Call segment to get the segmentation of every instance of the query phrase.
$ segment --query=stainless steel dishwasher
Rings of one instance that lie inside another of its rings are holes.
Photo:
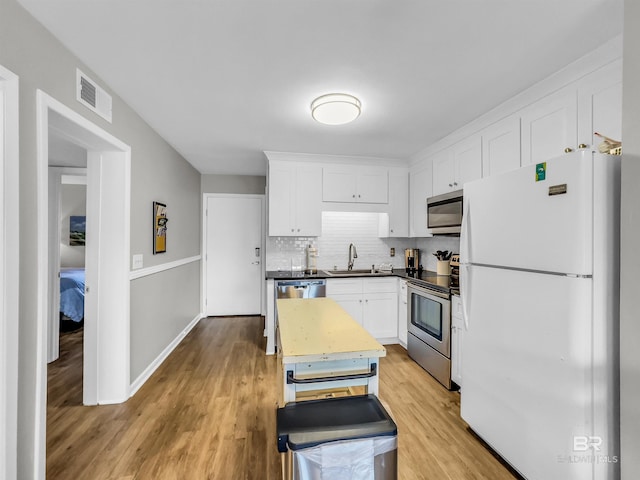
[[[326,297],[326,280],[322,279],[314,279],[312,280],[302,279],[300,280],[284,280],[276,281],[275,290],[276,299],[291,298],[311,298]]]

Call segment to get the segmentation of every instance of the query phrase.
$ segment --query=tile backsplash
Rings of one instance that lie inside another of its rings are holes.
[[[451,236],[436,236],[429,238],[423,238],[417,239],[417,243],[416,248],[420,249],[421,263],[425,269],[435,271],[436,269],[436,257],[432,254],[439,250],[447,250],[458,254],[460,250],[460,238]]]
[[[306,247],[311,244],[318,249],[317,265],[319,269],[347,269],[349,244],[353,243],[356,247],[358,256],[353,264],[355,269],[370,268],[372,264],[378,266],[382,263],[391,263],[394,268],[404,268],[404,248],[420,248],[421,264],[428,270],[436,271],[436,258],[431,254],[439,250],[448,250],[459,254],[460,237],[439,236],[428,238],[382,238],[378,237],[379,213],[345,212],[322,212],[322,235],[318,237],[267,237],[266,248],[266,270],[290,271],[293,264],[301,264],[302,269],[306,269]],[[390,256],[390,248],[395,248],[395,257]]]
[[[306,247],[313,244],[318,250],[317,265],[319,269],[347,268],[349,244],[354,243],[358,256],[353,264],[355,269],[370,268],[372,264],[378,266],[382,263],[391,263],[394,268],[404,268],[404,248],[416,248],[416,239],[404,238],[379,238],[378,233],[380,213],[349,212],[322,212],[322,235],[318,237],[267,237],[266,250],[266,270],[291,270],[292,263],[302,262],[302,268],[306,268]],[[395,257],[390,256],[390,248],[395,248]]]

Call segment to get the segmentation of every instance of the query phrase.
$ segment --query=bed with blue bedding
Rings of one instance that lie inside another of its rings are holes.
[[[81,323],[84,318],[85,275],[85,268],[63,268],[60,272],[60,307],[61,319],[70,320],[77,323]]]

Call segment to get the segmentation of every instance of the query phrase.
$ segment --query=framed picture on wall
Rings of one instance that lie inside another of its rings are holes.
[[[167,209],[166,205],[158,202],[153,201],[153,221],[154,225],[153,242],[153,254],[162,253],[166,252],[167,224],[168,220],[166,211]]]
[[[86,226],[86,216],[70,216],[69,243],[70,246],[85,246]]]

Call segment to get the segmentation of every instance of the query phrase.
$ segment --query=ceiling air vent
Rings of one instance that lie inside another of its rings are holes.
[[[92,80],[77,68],[76,91],[77,89],[77,100],[109,122],[112,122],[112,97],[108,94]]]

